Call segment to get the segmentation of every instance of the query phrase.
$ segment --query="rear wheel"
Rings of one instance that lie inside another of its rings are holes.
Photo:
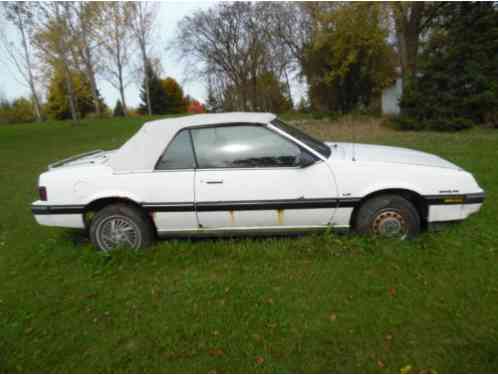
[[[154,236],[152,225],[144,213],[138,209],[124,204],[114,204],[106,207],[97,212],[90,225],[90,239],[96,248],[103,251],[110,251],[119,248],[126,248],[136,250],[149,246],[153,242]]]
[[[415,237],[420,232],[421,226],[420,216],[412,203],[403,197],[396,195],[387,194],[371,198],[364,203],[360,208],[356,217],[356,223],[355,228],[358,233],[390,238],[398,238],[402,239]]]

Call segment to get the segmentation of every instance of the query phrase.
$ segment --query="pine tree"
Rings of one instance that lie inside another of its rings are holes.
[[[152,64],[147,63],[145,73],[149,78],[149,85],[152,114],[166,114],[166,108],[165,104],[167,100],[167,95],[161,82],[158,76],[154,70]],[[145,78],[140,91],[140,96],[141,102],[138,108],[139,113],[143,114],[147,114],[147,105],[145,85]]]
[[[165,92],[164,113],[182,113],[186,112],[187,108],[187,103],[184,97],[183,90],[176,80],[170,77],[160,81]]]
[[[113,117],[124,117],[125,115],[124,111],[123,106],[120,100],[119,99],[116,103],[115,107],[113,111]]]
[[[498,92],[498,11],[494,3],[466,2],[458,3],[448,3],[440,17],[439,22],[433,29],[428,42],[421,56],[419,74],[410,85],[410,89],[404,92],[401,104],[405,113],[422,127],[444,130],[456,130],[470,126],[474,123],[483,123],[497,120]]]

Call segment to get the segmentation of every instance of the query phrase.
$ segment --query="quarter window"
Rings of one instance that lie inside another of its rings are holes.
[[[222,126],[192,129],[191,131],[199,168],[250,168],[273,167],[292,167],[298,165],[301,153],[301,149],[292,142],[262,126],[252,125],[238,125],[234,126]]]
[[[168,146],[156,165],[156,170],[166,170],[189,169],[195,169],[195,161],[189,131],[186,129],[178,133]]]

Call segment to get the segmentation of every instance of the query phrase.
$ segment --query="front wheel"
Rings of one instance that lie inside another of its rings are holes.
[[[355,228],[358,233],[391,238],[398,238],[403,239],[415,237],[420,231],[421,227],[420,215],[412,203],[401,196],[395,195],[387,194],[371,198],[363,203],[359,210],[357,215]]]
[[[115,204],[105,207],[96,214],[90,225],[90,239],[96,248],[103,251],[110,251],[120,247],[136,250],[149,246],[153,241],[154,237],[152,225],[148,220],[144,213],[133,207],[122,204]]]

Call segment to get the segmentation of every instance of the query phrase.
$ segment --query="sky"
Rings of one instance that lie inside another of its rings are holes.
[[[214,1],[176,1],[172,2],[159,2],[159,10],[156,20],[157,34],[152,50],[152,55],[160,58],[164,76],[174,77],[182,86],[185,93],[204,103],[208,94],[203,80],[193,79],[187,76],[183,64],[173,50],[166,48],[175,36],[178,22],[184,17],[200,9],[206,9],[213,5]],[[0,52],[0,94],[10,99],[22,96],[30,97],[29,90],[22,84],[14,66],[10,64]],[[97,85],[106,104],[113,108],[119,97],[118,91],[103,79],[98,77]],[[139,103],[139,82],[132,82],[125,90],[126,99],[129,106],[136,107]],[[294,79],[290,86],[295,100],[303,95],[304,88]],[[7,28],[7,35],[11,40],[16,35],[11,29]]]

